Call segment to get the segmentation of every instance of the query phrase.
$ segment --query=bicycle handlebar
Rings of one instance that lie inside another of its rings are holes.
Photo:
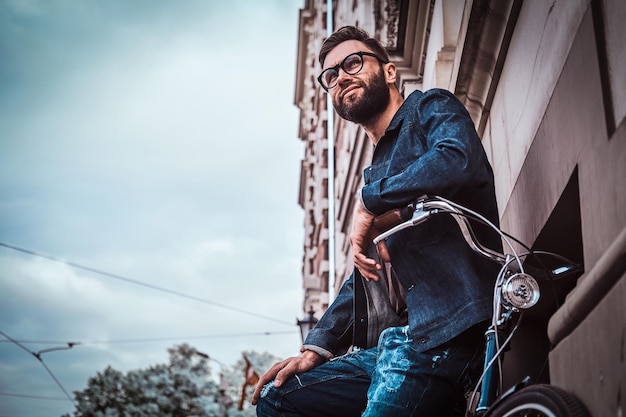
[[[506,254],[495,251],[486,247],[479,242],[468,219],[468,215],[477,218],[484,223],[488,225],[504,237],[505,235],[499,228],[479,214],[467,208],[438,196],[422,196],[416,201],[414,210],[410,219],[400,223],[377,236],[373,239],[373,243],[376,245],[393,234],[404,229],[418,225],[426,221],[434,214],[446,213],[451,215],[456,221],[462,232],[464,238],[472,250],[485,257],[503,265],[507,263],[509,258]],[[582,266],[558,256],[563,260],[567,260],[567,264],[551,270],[540,270],[545,274],[548,279],[562,278],[583,271]],[[541,275],[539,270],[528,265],[524,268],[530,268],[534,274]],[[547,252],[545,254],[558,255]]]
[[[492,250],[484,246],[478,241],[466,216],[461,209],[457,208],[450,202],[438,196],[426,196],[421,198],[416,202],[414,211],[410,219],[395,226],[377,236],[373,241],[375,245],[397,232],[404,229],[415,226],[426,221],[432,214],[446,213],[451,214],[458,224],[467,243],[474,251],[487,258],[502,263],[506,262],[506,255]]]

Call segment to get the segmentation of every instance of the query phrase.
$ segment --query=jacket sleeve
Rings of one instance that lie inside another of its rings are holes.
[[[391,173],[364,186],[361,191],[361,198],[364,205],[371,213],[380,214],[405,204],[424,194],[436,194],[452,198],[460,190],[472,184],[483,183],[486,179],[486,160],[480,139],[477,134],[473,122],[463,104],[448,90],[434,89],[426,92],[410,104],[414,106],[413,112],[417,112],[418,127],[415,134],[421,136],[418,139],[426,149],[398,173]]]
[[[312,350],[328,358],[346,353],[352,344],[354,318],[353,305],[354,281],[354,275],[351,275],[349,279],[343,284],[336,298],[315,326],[309,333],[304,341],[303,348]]]

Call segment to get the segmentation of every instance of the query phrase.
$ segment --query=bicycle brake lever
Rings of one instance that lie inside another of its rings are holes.
[[[382,233],[373,239],[373,243],[376,245],[383,240],[395,233],[399,231],[419,224],[425,221],[435,210],[431,210],[425,211],[423,202],[418,202],[412,215],[410,219],[397,225],[386,231]]]

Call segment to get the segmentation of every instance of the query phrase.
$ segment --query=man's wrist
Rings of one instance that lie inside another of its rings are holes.
[[[333,356],[331,352],[327,351],[327,350],[315,345],[304,345],[300,348],[302,353],[309,352],[313,352],[319,357],[326,361],[332,359]]]
[[[363,189],[361,188],[357,193],[358,199],[361,207],[364,211],[373,216],[376,215],[368,209],[365,204],[363,198]]]

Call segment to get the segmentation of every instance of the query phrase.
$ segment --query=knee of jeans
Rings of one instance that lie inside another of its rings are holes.
[[[257,417],[269,417],[276,416],[278,411],[274,408],[270,402],[265,400],[266,399],[260,398],[262,399],[259,399],[256,405],[256,413]]]
[[[256,412],[258,417],[273,416],[277,416],[278,403],[276,399],[276,389],[272,381],[263,387],[256,405]]]
[[[271,381],[263,386],[260,392],[260,396],[259,400],[264,399],[268,399],[266,398],[271,397],[275,396],[270,393],[273,391],[277,391],[273,381]]]
[[[256,413],[257,417],[267,417],[276,415],[275,411],[273,407],[271,407],[271,404],[263,398],[260,398],[257,403],[256,406]]]

